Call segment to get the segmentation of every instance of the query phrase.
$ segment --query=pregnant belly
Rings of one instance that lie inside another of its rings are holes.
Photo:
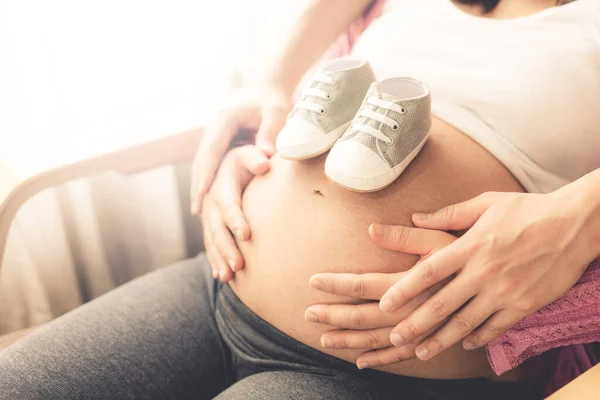
[[[310,305],[328,303],[349,303],[351,299],[322,293],[309,288],[308,281],[313,274],[323,272],[390,272],[408,270],[416,261],[416,257],[381,249],[372,244],[368,235],[368,226],[374,222],[411,225],[410,213],[428,211],[471,198],[485,191],[522,191],[520,186],[506,169],[484,149],[454,128],[440,121],[434,121],[430,138],[420,154],[396,182],[384,190],[372,193],[355,193],[339,187],[324,176],[324,156],[303,162],[291,162],[274,156],[272,171],[265,176],[253,179],[243,196],[243,207],[252,231],[252,239],[239,245],[247,265],[230,284],[232,288],[245,304],[261,317],[290,336],[318,350],[353,363],[361,351],[325,349],[319,343],[321,334],[334,328],[328,325],[305,322],[304,311]],[[493,375],[482,350],[467,352],[457,345],[432,360],[425,362],[415,359],[380,368],[386,372],[427,378],[450,379]]]

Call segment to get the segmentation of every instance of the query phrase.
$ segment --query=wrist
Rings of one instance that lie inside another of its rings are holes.
[[[559,190],[563,196],[561,196],[567,203],[572,205],[573,212],[575,217],[582,220],[582,235],[586,238],[587,245],[593,253],[593,257],[600,257],[600,168]]]
[[[595,250],[594,256],[596,257],[600,256],[600,168],[584,177],[585,187],[583,190],[582,201],[583,207],[587,212],[589,231],[592,241],[592,245]]]

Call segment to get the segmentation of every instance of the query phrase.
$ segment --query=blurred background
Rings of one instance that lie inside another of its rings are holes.
[[[304,1],[250,0],[185,0],[163,1],[111,0],[97,1],[65,0],[0,0],[0,200],[22,179],[53,167],[181,131],[201,126],[231,89],[254,81],[280,38],[279,32],[300,12]],[[126,177],[111,173],[79,180],[41,193],[26,203],[11,226],[0,277],[0,334],[47,321],[136,276],[193,254],[202,248],[198,226],[187,217],[188,168],[167,167]]]

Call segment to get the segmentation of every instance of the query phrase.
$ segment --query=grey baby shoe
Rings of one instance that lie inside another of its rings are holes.
[[[431,127],[431,101],[429,89],[422,83],[412,78],[393,78],[372,84],[359,111],[348,129],[332,148],[325,163],[325,172],[328,178],[341,185],[354,191],[367,192],[380,190],[394,182],[417,155],[426,141]]]
[[[347,129],[359,108],[369,87],[376,79],[368,61],[357,58],[347,57],[333,60],[327,63],[313,79],[310,85],[302,91],[300,99],[296,103],[276,141],[276,148],[281,157],[293,160],[302,160],[318,156],[328,151]]]

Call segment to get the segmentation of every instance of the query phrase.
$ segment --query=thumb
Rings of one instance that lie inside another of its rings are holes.
[[[275,152],[275,141],[277,137],[284,125],[287,117],[287,114],[283,107],[270,107],[263,110],[263,114],[261,124],[256,136],[256,145],[269,156],[273,155]]]
[[[467,201],[451,205],[438,210],[430,214],[414,213],[412,216],[413,223],[420,228],[443,230],[458,230],[467,229],[473,226],[482,215],[492,206],[501,200],[505,198],[506,193],[487,192]]]
[[[246,174],[247,178],[243,180],[243,187],[245,187],[253,175],[264,175],[270,168],[269,160],[262,150],[255,146],[247,145],[236,149],[237,153],[237,162],[250,174]]]

